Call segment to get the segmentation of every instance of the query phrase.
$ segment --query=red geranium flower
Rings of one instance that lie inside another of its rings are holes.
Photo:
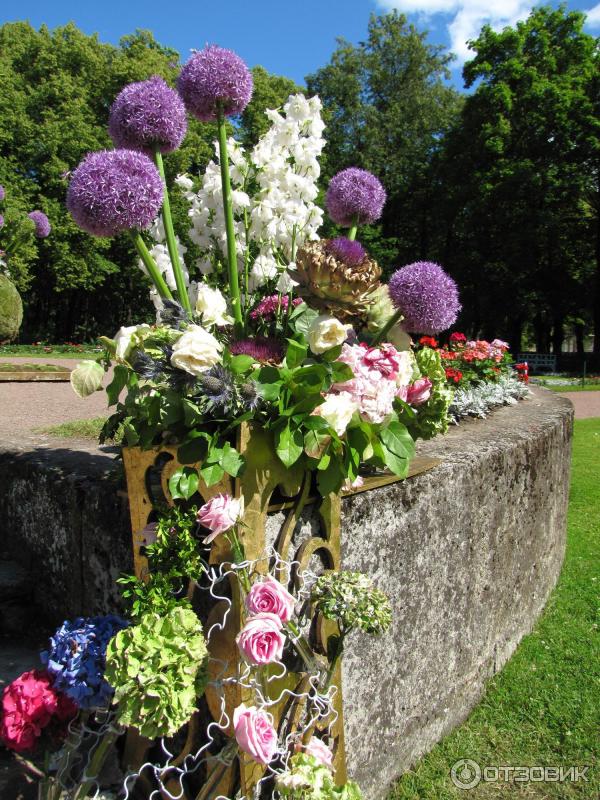
[[[455,332],[450,335],[449,339],[450,343],[456,344],[460,343],[464,343],[468,340],[464,333]]]
[[[445,372],[447,380],[452,381],[459,383],[463,375],[461,371],[453,368],[445,368]]]
[[[425,347],[429,347],[437,350],[438,345],[438,341],[433,337],[428,336],[424,336],[419,339],[419,344]]]

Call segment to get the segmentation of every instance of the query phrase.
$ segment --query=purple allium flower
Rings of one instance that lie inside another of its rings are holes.
[[[219,103],[222,105],[225,116],[232,116],[242,113],[249,102],[253,92],[253,81],[251,73],[242,59],[232,51],[215,45],[210,45],[193,54],[183,67],[177,82],[177,88],[189,112],[201,121],[213,121],[217,119]]]
[[[279,307],[284,313],[287,309],[288,305],[288,295],[273,294],[262,299],[259,303],[250,313],[250,319],[257,319],[261,318],[265,320],[273,318]],[[300,298],[293,298],[292,303],[293,308],[299,305],[304,301]]]
[[[356,224],[369,224],[375,222],[381,215],[386,199],[386,193],[380,181],[371,173],[365,170],[352,167],[341,171],[334,176],[330,182],[326,195],[326,204],[328,212],[333,221],[344,227],[350,227]]]
[[[404,316],[403,326],[409,331],[433,335],[447,329],[454,323],[461,308],[456,282],[438,265],[431,262],[416,262],[397,270],[391,277],[388,286],[390,297],[396,308],[400,310]]]
[[[365,258],[367,254],[365,249],[359,242],[350,240],[344,237],[339,237],[329,241],[326,246],[326,251],[334,256],[338,260],[349,266],[358,266]]]
[[[67,193],[67,207],[77,224],[84,230],[94,235],[110,237],[128,229],[142,229],[148,227],[155,218],[161,206],[163,197],[163,184],[157,169],[148,156],[134,150],[119,149],[110,151],[101,151],[88,154],[74,172]]]
[[[138,150],[151,154],[157,146],[162,154],[176,150],[183,140],[187,127],[185,105],[176,91],[170,88],[160,76],[154,76],[148,80],[127,85],[117,96],[110,110],[108,131],[116,147]]]
[[[3,185],[0,185],[0,203],[5,197],[5,189]]]
[[[39,238],[45,238],[50,234],[51,228],[48,218],[42,211],[36,210],[28,213],[28,217],[32,220],[35,226],[35,235]]]
[[[248,355],[259,362],[278,362],[282,361],[284,353],[282,344],[274,338],[257,337],[240,340],[229,345],[229,350],[232,355]]]

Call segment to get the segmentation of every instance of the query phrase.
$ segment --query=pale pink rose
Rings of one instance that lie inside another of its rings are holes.
[[[432,383],[426,376],[415,381],[412,385],[408,387],[406,402],[414,407],[424,403],[430,398],[431,394]]]
[[[265,612],[276,615],[284,625],[291,620],[295,604],[295,599],[278,580],[269,576],[261,581],[254,583],[246,597],[246,608],[250,614],[257,614]]]
[[[233,711],[233,721],[236,741],[241,749],[252,757],[250,758],[266,766],[272,760],[277,748],[277,734],[270,717],[267,713],[253,706],[247,707],[242,704]]]
[[[313,736],[304,748],[305,753],[313,757],[321,764],[329,768],[333,768],[333,754],[329,747],[320,739],[314,736]]]
[[[352,482],[350,478],[346,478],[342,487],[344,491],[351,491],[360,488],[364,485],[364,480],[361,476],[357,476]]]
[[[243,496],[237,500],[226,494],[218,494],[200,508],[197,515],[197,521],[212,532],[203,540],[204,545],[210,543],[220,534],[230,529],[239,521],[243,514],[244,508]]]
[[[273,613],[263,612],[255,615],[248,620],[236,638],[236,642],[242,655],[247,662],[254,665],[262,665],[282,660],[285,637],[281,630],[282,624],[281,619]]]

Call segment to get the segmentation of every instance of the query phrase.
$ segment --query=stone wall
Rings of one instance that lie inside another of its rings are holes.
[[[572,426],[571,403],[549,392],[537,389],[532,399],[497,411],[485,421],[468,421],[437,440],[419,444],[418,453],[442,459],[441,465],[415,478],[343,500],[343,567],[364,570],[391,595],[394,617],[392,629],[381,639],[357,636],[347,645],[344,666],[344,703],[349,773],[358,780],[369,800],[384,798],[391,781],[465,717],[483,692],[485,681],[502,666],[534,623],[558,577],[564,553]],[[78,614],[102,612],[119,605],[114,581],[120,572],[131,570],[130,535],[126,502],[120,474],[110,456],[93,447],[64,442],[37,448],[31,442],[5,443],[0,452],[0,514],[2,557],[18,560],[32,574],[36,607],[50,624]]]

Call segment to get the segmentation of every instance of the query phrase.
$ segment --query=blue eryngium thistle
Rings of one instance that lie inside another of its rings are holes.
[[[232,406],[235,399],[235,390],[234,377],[232,372],[222,365],[216,364],[208,370],[201,374],[198,380],[201,393],[206,399],[210,408],[216,411],[220,411],[227,412]]]
[[[188,312],[184,309],[182,305],[176,301],[167,299],[163,301],[162,308],[158,311],[158,315],[160,323],[169,327],[175,328],[179,329],[183,323],[190,322],[191,318]]]

